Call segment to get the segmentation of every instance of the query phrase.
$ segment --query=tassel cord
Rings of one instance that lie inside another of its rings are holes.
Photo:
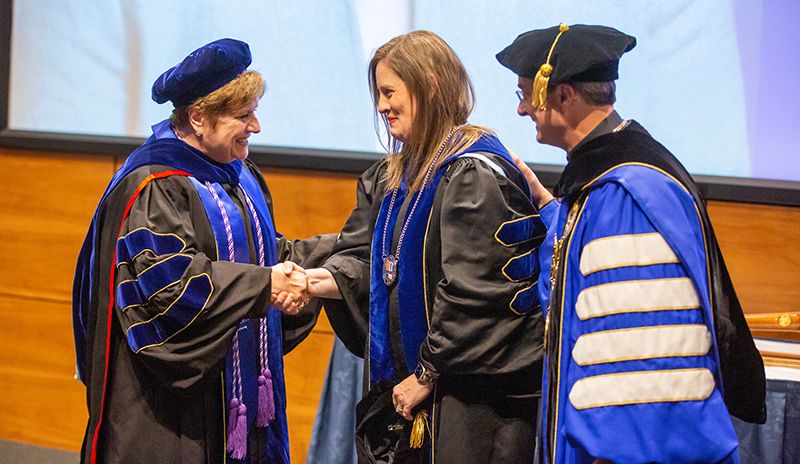
[[[570,28],[565,23],[561,23],[559,27],[559,32],[554,41],[550,49],[545,63],[541,65],[534,79],[532,94],[532,102],[533,106],[541,110],[546,110],[546,98],[549,81],[550,76],[554,68],[549,64],[552,54],[557,43],[562,34]]]
[[[256,417],[256,425],[259,427],[267,427],[270,421],[275,418],[275,412],[274,395],[272,378],[268,363],[268,338],[266,317],[260,319],[259,324],[259,348],[260,374],[258,378],[258,407]],[[262,229],[258,215],[249,196],[242,190],[245,199],[247,204],[255,226],[258,244],[258,258],[260,267],[265,265],[265,255]]]
[[[248,435],[247,424],[247,409],[243,399],[239,345],[238,328],[232,342],[233,369],[232,390],[232,396],[229,407],[228,440],[226,450],[231,452],[231,458],[239,460],[246,456]],[[228,216],[223,203],[209,181],[205,184],[218,206],[222,216],[228,243],[228,257],[230,262],[235,262],[233,234]]]

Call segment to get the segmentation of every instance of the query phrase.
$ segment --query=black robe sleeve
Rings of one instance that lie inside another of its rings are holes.
[[[139,231],[177,243],[175,239],[183,243],[182,250],[169,246],[153,246],[119,264],[115,277],[115,293],[121,294],[120,286],[137,278],[141,286],[142,278],[155,272],[164,274],[163,282],[170,282],[142,304],[124,305],[117,299],[117,316],[130,347],[141,361],[164,385],[180,389],[187,389],[202,381],[207,381],[210,373],[216,373],[228,350],[240,321],[245,318],[259,318],[266,315],[271,293],[271,268],[250,264],[216,261],[216,245],[202,202],[187,179],[181,175],[150,181],[135,201],[121,231],[120,237]],[[171,263],[189,260],[185,268]],[[153,329],[142,331],[143,326]]]
[[[456,161],[437,187],[437,196],[442,200],[439,220],[440,256],[429,267],[439,269],[430,276],[434,297],[429,331],[419,350],[419,360],[430,369],[441,374],[506,374],[529,368],[533,360],[541,358],[542,317],[538,305],[521,312],[512,309],[511,303],[518,292],[535,285],[539,273],[513,282],[503,271],[504,266],[513,258],[534,252],[544,237],[534,237],[521,243],[505,246],[495,235],[502,224],[537,214],[527,195],[510,179],[495,172],[486,164],[473,158],[463,158]],[[515,175],[517,171],[507,168],[508,175]],[[436,246],[429,239],[427,249]]]
[[[360,176],[357,185],[357,204],[339,235],[331,256],[322,267],[331,272],[342,296],[342,300],[324,299],[324,305],[329,321],[336,334],[348,349],[357,356],[364,357],[369,329],[370,261],[371,244],[375,223],[385,191],[384,177],[386,165],[385,160],[380,160]]]

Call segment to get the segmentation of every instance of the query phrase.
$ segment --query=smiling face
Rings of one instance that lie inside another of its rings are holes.
[[[416,105],[414,97],[410,94],[404,82],[384,61],[380,61],[375,68],[375,82],[379,93],[378,112],[385,116],[389,124],[392,137],[405,144],[411,138],[413,123],[416,116]]]
[[[199,128],[202,134],[200,148],[204,153],[214,160],[220,163],[228,163],[237,159],[242,161],[249,155],[249,143],[248,139],[251,134],[260,132],[260,125],[255,113],[259,101],[252,102],[219,117],[215,126],[211,128],[209,119],[203,118],[203,127]]]
[[[560,112],[556,109],[558,107],[556,99],[552,92],[548,92],[546,109],[542,110],[532,105],[532,98],[533,80],[528,78],[519,77],[518,82],[518,86],[522,92],[523,96],[520,101],[517,111],[520,116],[529,116],[536,125],[537,133],[537,142],[563,148],[563,141],[565,129],[565,122],[563,117]]]

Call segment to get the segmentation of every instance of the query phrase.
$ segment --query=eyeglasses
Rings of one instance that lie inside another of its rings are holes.
[[[516,90],[515,93],[521,103],[523,101],[525,96],[522,90]]]

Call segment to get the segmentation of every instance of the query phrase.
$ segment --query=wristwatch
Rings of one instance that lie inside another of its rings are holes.
[[[423,364],[419,363],[418,364],[414,372],[414,374],[420,383],[424,385],[431,385],[435,383],[439,376],[439,374],[432,372],[426,368]]]

